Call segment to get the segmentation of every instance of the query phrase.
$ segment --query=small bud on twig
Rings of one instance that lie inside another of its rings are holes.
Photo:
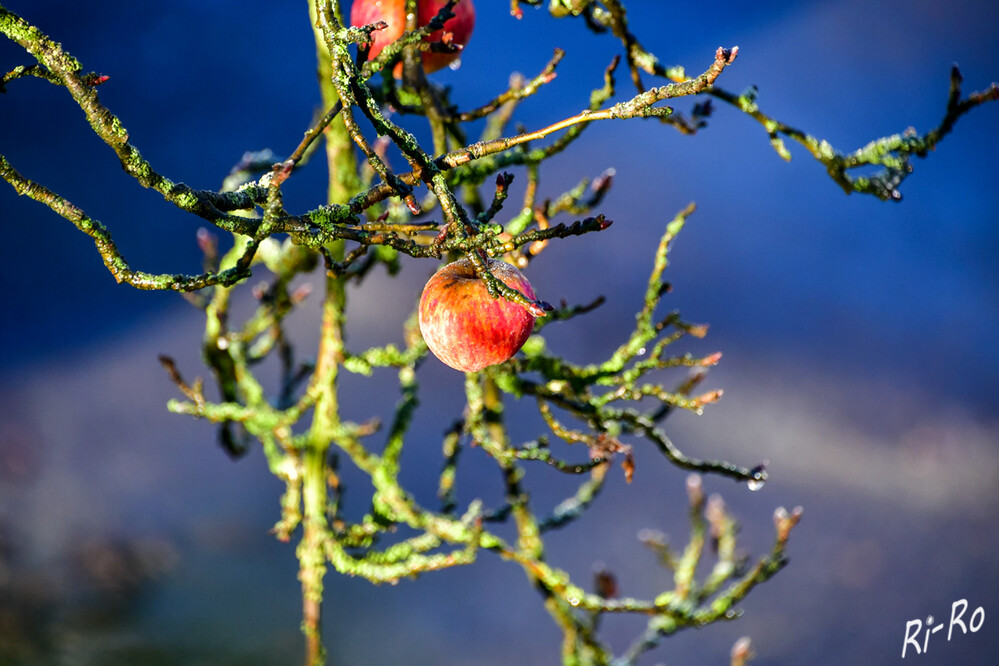
[[[800,506],[795,507],[790,513],[782,506],[776,509],[774,513],[774,521],[777,534],[777,539],[780,544],[784,544],[788,539],[790,532],[798,523],[803,513],[803,508]]]
[[[705,498],[702,483],[702,477],[698,474],[691,474],[687,477],[686,486],[689,502],[692,508],[697,509],[704,505]]]
[[[606,599],[611,599],[618,596],[619,590],[616,576],[602,565],[598,564],[594,572],[594,586],[598,595]]]
[[[731,666],[745,666],[746,663],[756,655],[752,650],[751,639],[747,636],[739,638],[733,645],[730,654],[731,662]]]

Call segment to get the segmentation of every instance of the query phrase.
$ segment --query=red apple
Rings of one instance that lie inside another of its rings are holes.
[[[375,58],[383,48],[400,37],[405,32],[405,0],[355,0],[351,7],[350,21],[353,26],[371,24],[381,20],[387,23],[389,27],[372,33],[373,42],[369,51],[369,60]],[[426,40],[432,42],[441,40],[445,31],[452,34],[451,42],[460,47],[465,46],[470,38],[475,23],[475,11],[471,0],[461,0],[453,9],[455,16],[444,23],[444,31],[433,32]],[[436,71],[446,66],[459,57],[460,53],[445,53],[423,52],[423,69],[428,73]],[[418,25],[424,26],[435,16],[446,3],[446,0],[419,0],[417,14]],[[400,62],[393,70],[393,75],[397,78],[401,77],[402,67]]]
[[[535,317],[521,305],[509,301],[502,297],[494,298],[489,294],[485,282],[477,276],[471,260],[463,259],[444,266],[431,277],[424,288],[419,305],[419,323],[421,332],[430,350],[446,365],[463,372],[477,371],[489,366],[507,361],[523,346],[533,330]],[[516,289],[532,300],[536,298],[530,283],[516,267],[498,260],[487,260],[487,266],[494,276],[510,287]]]

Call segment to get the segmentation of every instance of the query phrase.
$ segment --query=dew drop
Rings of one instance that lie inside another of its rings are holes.
[[[766,461],[750,470],[751,478],[747,480],[747,486],[750,491],[760,491],[764,486],[768,477],[766,470],[767,463]]]
[[[461,59],[459,58],[452,61],[448,64],[448,68],[453,71],[457,71],[461,66]]]
[[[646,350],[647,351],[645,347],[643,347],[639,349],[637,353],[640,356],[646,354]]]

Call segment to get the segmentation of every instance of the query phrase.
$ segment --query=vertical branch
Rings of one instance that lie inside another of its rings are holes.
[[[326,127],[324,131],[326,155],[329,173],[328,178],[327,199],[329,204],[346,202],[361,189],[356,157],[352,143],[342,118],[334,118]],[[316,46],[317,60],[317,73],[323,109],[331,109],[342,101],[333,84],[333,71],[332,60],[324,38],[318,26],[318,10],[316,4],[325,0],[309,0],[309,14]]]
[[[529,496],[521,482],[524,473],[509,445],[508,436],[503,419],[502,394],[494,378],[485,372],[467,374],[466,379],[466,398],[468,402],[467,426],[474,439],[495,459],[504,477],[507,498],[517,531],[517,556],[529,580],[543,595],[545,608],[563,632],[562,653],[563,664],[589,664],[606,663],[606,652],[597,642],[590,625],[576,615],[572,605],[552,587],[565,582],[538,573],[547,570],[541,527],[529,503]]]
[[[420,99],[421,105],[430,126],[435,155],[441,155],[447,152],[446,134],[441,106],[436,94],[428,83],[422,64],[422,51],[418,48],[418,44],[409,44],[404,50],[403,69],[403,84],[414,87]],[[417,30],[420,26],[418,21],[419,15],[417,0],[406,0],[406,31],[411,32]]]
[[[321,608],[324,590],[323,583],[326,572],[326,542],[329,537],[328,512],[329,498],[327,459],[333,438],[340,425],[337,385],[338,370],[343,358],[343,336],[345,291],[342,277],[326,274],[321,333],[316,365],[309,391],[315,398],[315,407],[302,458],[303,535],[297,551],[303,598],[303,630],[306,642],[306,665],[313,666],[324,663],[325,657],[321,634]],[[327,198],[329,204],[344,203],[360,190],[356,156],[341,113],[324,130],[325,146],[328,169]],[[309,0],[309,13],[316,45],[319,86],[323,108],[330,109],[340,104],[341,100],[333,84],[332,59],[318,25],[318,0]],[[344,258],[343,241],[336,241],[326,248],[330,257],[338,262]],[[332,11],[338,14],[340,9],[334,4]]]

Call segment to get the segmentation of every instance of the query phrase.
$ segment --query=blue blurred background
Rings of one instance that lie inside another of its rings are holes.
[[[705,131],[689,138],[653,121],[601,122],[542,170],[542,196],[552,196],[611,167],[618,174],[601,210],[616,223],[609,231],[553,244],[529,269],[541,298],[585,303],[602,293],[609,302],[591,315],[545,330],[551,347],[580,362],[607,355],[628,333],[663,225],[691,200],[699,205],[671,254],[669,307],[712,327],[709,337],[680,351],[725,352],[705,384],[726,394],[701,417],[680,413],[667,421],[669,435],[688,453],[750,465],[769,459],[771,480],[761,493],[709,478],[743,524],[742,547],[754,556],[769,549],[773,508],[803,504],[806,516],[791,540],[791,566],[747,598],[742,620],[670,638],[641,663],[723,664],[736,637],[752,635],[760,664],[897,664],[909,619],[945,621],[960,598],[985,611],[984,628],[969,635],[934,634],[921,664],[993,664],[999,651],[995,614],[999,609],[999,350],[999,199],[994,154],[999,142],[999,107],[986,106],[967,115],[903,185],[901,204],[844,194],[809,155],[791,144],[792,163],[777,158],[758,123],[720,105]],[[188,377],[205,373],[198,358],[199,315],[178,296],[116,287],[87,238],[61,218],[1,184],[0,211],[4,242],[0,393],[0,663],[148,664],[268,664],[300,661],[299,594],[293,548],[270,537],[280,491],[257,451],[235,464],[219,450],[211,426],[165,412],[175,391],[155,359],[169,353]],[[994,2],[847,1],[684,4],[631,2],[631,26],[653,53],[695,75],[709,66],[716,46],[740,46],[739,58],[718,83],[734,93],[756,84],[762,110],[847,152],[888,133],[934,128],[944,114],[951,63],[960,64],[967,94],[999,79],[999,7]],[[159,173],[198,188],[215,188],[244,151],[271,147],[280,156],[295,148],[317,107],[314,49],[304,2],[73,3],[54,0],[5,0],[5,6],[41,27],[91,70],[111,76],[99,93]],[[325,621],[332,664],[491,664],[555,664],[559,635],[519,570],[485,554],[476,565],[382,588],[330,576]],[[13,82],[0,98],[0,150],[21,173],[59,192],[108,226],[131,266],[149,272],[199,271],[195,221],[133,183],[63,90],[32,78]],[[462,108],[479,105],[506,88],[510,72],[538,73],[557,45],[568,52],[553,83],[522,104],[515,119],[532,130],[580,111],[618,46],[611,36],[593,37],[579,21],[556,21],[527,6],[521,22],[510,17],[508,3],[479,1],[477,30],[458,70],[436,73]],[[618,574],[623,594],[650,594],[671,584],[635,535],[650,527],[685,541],[684,474],[641,449],[633,485],[615,477],[587,520],[550,538],[549,559],[585,582],[598,561]],[[420,497],[433,498],[441,431],[460,413],[461,378],[432,360],[420,369],[423,399],[404,461],[405,476]],[[375,274],[352,299],[348,341],[354,349],[394,339],[433,262],[407,261],[400,281]],[[388,410],[397,397],[389,374],[372,381],[349,378],[347,413],[357,421]],[[288,209],[303,212],[322,202],[326,172],[315,162],[286,185]],[[502,490],[486,462],[469,453],[461,498],[496,500]],[[302,356],[313,348],[318,315],[309,303],[290,320]],[[535,500],[549,506],[570,490],[565,480],[536,469]],[[642,627],[631,618],[607,618],[605,638],[621,652]],[[22,50],[0,42],[0,70],[32,62]],[[539,434],[525,410],[521,440]],[[619,93],[629,95],[627,74],[619,70]]]

